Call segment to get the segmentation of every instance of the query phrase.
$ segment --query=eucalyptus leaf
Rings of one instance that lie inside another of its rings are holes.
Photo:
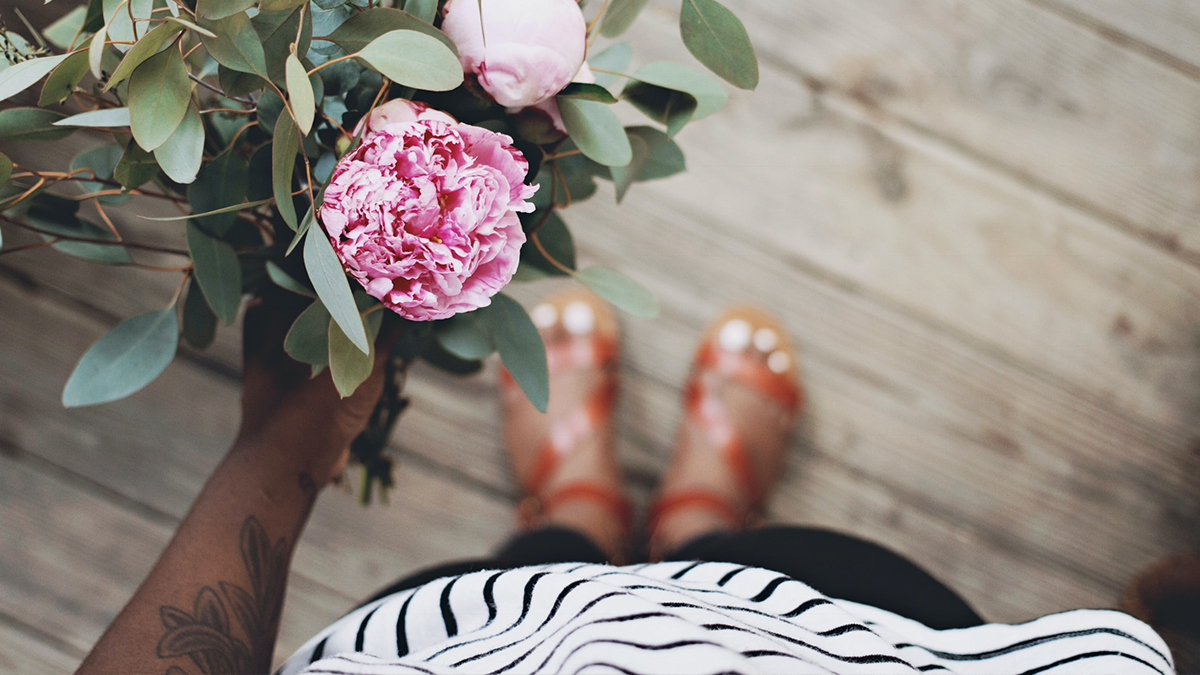
[[[364,354],[371,350],[342,266],[325,232],[319,227],[313,227],[305,238],[304,249],[304,260],[306,269],[313,287],[321,301],[329,311],[332,317],[353,344]]]
[[[198,212],[184,215],[164,217],[153,217],[138,215],[141,219],[160,222],[169,222],[193,219],[201,220],[209,217],[232,213],[261,206],[268,203],[273,202],[273,198],[256,201],[246,201],[220,208],[204,212]]]
[[[282,11],[298,7],[307,3],[307,0],[263,0],[260,4],[260,11]]]
[[[125,55],[106,83],[104,88],[106,92],[131,75],[138,66],[157,53],[164,44],[178,33],[183,30],[184,26],[176,22],[165,22],[160,24],[140,39]]]
[[[35,205],[28,210],[25,220],[42,233],[43,238],[49,240],[55,235],[63,235],[92,241],[60,240],[52,246],[55,250],[68,255],[95,262],[118,265],[129,264],[132,260],[127,250],[119,245],[92,242],[112,242],[117,240],[109,230],[78,218],[73,213],[52,212]]]
[[[556,97],[564,124],[571,139],[585,156],[601,164],[608,166],[623,166],[631,161],[632,151],[622,125],[616,115],[607,105],[593,101]]]
[[[349,53],[358,52],[375,39],[389,32],[397,30],[411,30],[421,32],[439,40],[457,55],[457,49],[449,37],[428,22],[403,11],[391,8],[376,7],[350,16],[326,37]]]
[[[89,44],[88,51],[88,61],[90,71],[95,79],[102,80],[103,76],[102,65],[106,43],[106,32],[107,26],[102,26],[93,36]]]
[[[223,235],[233,223],[236,217],[235,211],[244,207],[238,207],[225,212],[211,215],[200,215],[243,203],[247,184],[247,165],[231,147],[201,169],[196,179],[189,187],[188,198],[193,211],[193,218],[206,231],[217,236]],[[172,221],[181,217],[171,217]]]
[[[652,318],[658,315],[659,307],[654,297],[645,287],[622,273],[603,267],[589,267],[575,273],[575,279],[619,309],[634,316],[648,318]]]
[[[267,68],[263,47],[260,38],[246,13],[239,12],[218,20],[200,19],[198,24],[218,37],[212,38],[201,35],[200,39],[206,50],[220,65],[236,71],[254,74],[263,78],[267,78]]]
[[[166,21],[175,23],[195,32],[200,35],[211,38],[216,38],[217,36],[209,30],[205,29],[194,23],[176,16],[167,17]]]
[[[600,31],[603,36],[611,38],[622,34],[633,23],[648,0],[612,0],[601,23]]]
[[[94,178],[105,181],[114,179],[115,168],[119,162],[124,150],[118,145],[107,144],[98,146],[80,153],[73,158],[70,165],[70,170],[89,169],[92,173]],[[80,180],[79,188],[84,194],[113,189],[112,185],[97,181],[89,180]],[[98,196],[97,200],[106,205],[114,205],[121,204],[129,200],[129,195],[120,194]]]
[[[290,53],[286,62],[286,84],[292,112],[301,136],[307,136],[311,129],[315,115],[315,100],[313,90],[306,71],[295,54]]]
[[[566,224],[556,210],[545,215],[545,219],[536,232],[537,240],[555,261],[570,269],[574,269],[576,264],[576,253],[573,239]],[[548,276],[562,276],[566,274],[547,259],[533,242],[532,238],[521,248],[521,266],[531,265]],[[537,219],[542,219],[542,214],[535,214]]]
[[[38,104],[40,106],[46,106],[60,103],[66,100],[88,71],[88,55],[86,51],[80,51],[71,54],[53,70],[43,86]]]
[[[165,309],[140,315],[123,321],[103,336],[86,351],[67,381],[62,396],[63,406],[72,407],[99,404],[123,398],[137,392],[155,379],[175,357],[178,340],[178,326],[174,305]]]
[[[131,125],[130,109],[126,107],[104,108],[72,115],[54,122],[54,126],[86,127],[97,128],[127,127]]]
[[[492,332],[491,306],[464,313],[458,314],[443,322],[437,324],[435,335],[436,342],[449,353],[464,360],[482,359],[496,350]]]
[[[177,50],[169,49],[149,58],[134,70],[129,83],[129,108],[131,128],[134,137],[145,150],[153,150],[163,144],[172,134],[182,121],[191,99],[191,84],[181,56]]]
[[[284,100],[272,89],[268,87],[256,101],[256,118],[259,126],[264,132],[273,134],[277,120],[284,109]]]
[[[607,104],[617,103],[617,99],[604,87],[593,83],[571,82],[563,90],[559,92],[558,96],[601,102]]]
[[[127,145],[113,172],[113,176],[125,189],[134,189],[146,183],[157,175],[159,167],[155,160],[154,155],[142,149],[136,142],[131,140]]]
[[[42,33],[46,40],[59,49],[66,51],[74,47],[71,40],[77,40],[82,33],[83,26],[87,16],[87,8],[83,6],[78,6],[45,28]]]
[[[195,276],[213,313],[227,324],[234,324],[241,301],[241,290],[242,286],[241,269],[237,256],[229,244],[210,235],[190,220],[186,228],[188,247],[193,260]]]
[[[634,182],[657,180],[681,173],[686,170],[685,158],[677,143],[659,129],[647,126],[635,126],[625,128],[631,139],[635,137],[639,138],[646,145],[646,159],[632,178]]]
[[[329,359],[329,329],[331,318],[329,313],[320,301],[313,303],[297,317],[286,336],[284,342],[284,351],[296,361],[316,366],[328,365]]]
[[[370,375],[373,369],[375,354],[375,346],[372,342],[368,351],[364,353],[342,330],[337,321],[331,321],[328,328],[329,356],[329,368],[336,389],[343,398],[350,396]],[[358,322],[359,330],[363,330],[362,321],[356,312],[355,317]]]
[[[272,147],[272,185],[276,206],[287,225],[294,231],[298,225],[292,194],[292,176],[300,143],[295,125],[287,117],[280,117],[275,126]]]
[[[203,350],[210,346],[214,340],[217,327],[217,318],[210,308],[194,275],[190,281],[186,299],[184,305],[182,320],[182,334],[184,339],[195,348]]]
[[[26,60],[9,66],[0,72],[0,102],[19,93],[45,77],[60,64],[67,59],[68,55],[45,57]]]
[[[309,207],[306,211],[304,216],[301,220],[298,228],[287,248],[285,252],[285,257],[289,257],[295,249],[303,240],[305,235],[311,227],[314,221],[313,212],[313,208]]]
[[[154,150],[154,157],[158,164],[171,180],[184,185],[193,183],[202,164],[205,136],[204,126],[195,102],[191,102],[181,122],[172,135],[160,146]]]
[[[696,98],[697,104],[693,119],[701,119],[721,109],[727,103],[728,95],[720,82],[707,74],[677,63],[665,61],[657,61],[646,64],[633,73],[634,80],[665,88],[689,93]]]
[[[54,127],[53,123],[67,116],[56,111],[33,107],[23,107],[0,110],[0,141],[49,141],[63,139],[76,129],[68,127]]]
[[[618,42],[589,57],[587,61],[594,74],[596,84],[607,87],[618,80],[619,76],[611,73],[620,73],[625,72],[629,65],[632,57],[632,49],[629,42]]]
[[[310,287],[296,279],[289,274],[273,261],[267,261],[265,265],[266,272],[273,283],[284,289],[303,296],[315,299],[317,297],[314,291]]]
[[[7,184],[10,179],[13,172],[13,164],[10,158],[2,153],[0,153],[0,188]]]
[[[437,341],[428,344],[421,354],[421,358],[439,370],[462,376],[470,375],[480,372],[483,367],[483,361],[476,359],[463,359],[451,353],[442,347]]]
[[[312,22],[311,13],[302,11],[302,6],[276,12],[262,11],[252,19],[252,23],[262,45],[267,72],[271,80],[280,85],[285,85],[286,69],[286,59],[291,53],[291,45],[296,42],[296,55],[303,55],[308,51],[312,33]]]
[[[665,88],[639,81],[632,81],[627,84],[622,96],[650,118],[665,125],[669,136],[673,138],[693,116],[697,108],[697,99],[689,93]]]
[[[491,313],[493,337],[502,362],[526,396],[539,412],[545,412],[549,401],[549,382],[545,346],[537,329],[522,306],[501,292],[492,298]]]
[[[759,75],[757,62],[751,41],[742,23],[729,9],[715,0],[683,0],[680,21],[681,36],[687,50],[713,72],[734,86],[744,89],[753,89],[758,85]]]
[[[208,19],[221,19],[248,9],[254,5],[254,0],[196,0],[195,7],[197,17]]]
[[[244,96],[250,93],[266,87],[267,83],[263,78],[251,73],[242,72],[230,69],[218,64],[218,81],[223,91],[230,96]]]
[[[448,91],[457,87],[463,82],[463,70],[456,54],[442,42],[423,32],[402,29],[390,31],[373,40],[359,51],[356,56],[370,65],[376,71],[400,85],[428,91]]]
[[[438,0],[406,0],[404,4],[404,10],[422,20],[432,24],[436,17],[439,4]]]
[[[107,39],[115,42],[132,43],[136,41],[146,33],[147,20],[151,18],[155,0],[103,0],[103,14],[107,30]],[[125,52],[131,48],[131,44],[115,44],[114,46],[118,51]]]

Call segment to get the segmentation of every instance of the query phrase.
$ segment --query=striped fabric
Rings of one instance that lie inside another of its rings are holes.
[[[674,562],[624,567],[571,563],[475,573],[440,579],[419,588],[394,594],[355,610],[310,640],[282,666],[282,675],[301,673],[371,674],[450,673],[952,673],[1132,673],[1165,675],[1174,672],[1168,649],[1153,629],[1124,613],[1102,610],[1074,610],[1015,625],[994,624],[941,632],[873,607],[827,598],[805,584],[766,570],[723,563]]]

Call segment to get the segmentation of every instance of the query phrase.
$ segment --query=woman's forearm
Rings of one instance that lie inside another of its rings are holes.
[[[238,442],[212,475],[154,568],[81,665],[79,674],[112,673],[264,673],[269,670],[292,552],[316,498],[318,485],[301,459],[306,454],[278,443]]]

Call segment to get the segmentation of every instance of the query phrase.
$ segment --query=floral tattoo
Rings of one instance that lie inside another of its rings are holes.
[[[280,617],[288,563],[288,546],[282,537],[272,544],[263,526],[253,515],[243,521],[240,536],[240,549],[244,566],[250,581],[250,591],[224,580],[218,583],[219,592],[211,586],[204,586],[195,598],[191,611],[165,605],[160,608],[160,617],[166,631],[157,646],[157,656],[163,659],[188,656],[202,674],[245,672],[269,667],[276,629]],[[185,675],[182,669],[172,665],[166,675]],[[241,637],[236,636],[231,613],[241,629]]]

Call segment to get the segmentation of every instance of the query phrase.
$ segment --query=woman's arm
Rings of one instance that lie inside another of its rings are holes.
[[[292,553],[319,491],[344,467],[350,442],[362,428],[382,388],[381,359],[372,377],[351,398],[340,400],[327,372],[315,379],[281,352],[282,335],[294,313],[254,307],[247,315],[241,429],[232,449],[212,474],[154,568],[81,665],[78,674],[113,673],[264,673],[269,671]]]

